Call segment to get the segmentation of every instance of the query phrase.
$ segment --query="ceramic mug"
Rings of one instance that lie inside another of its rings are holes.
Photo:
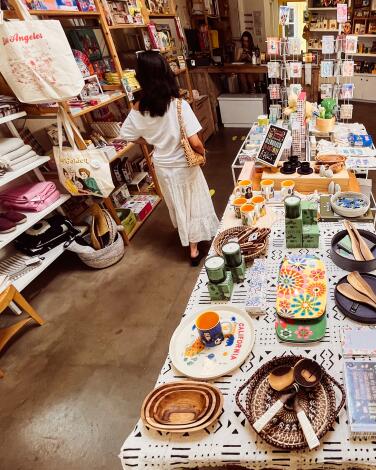
[[[243,180],[238,183],[238,185],[235,191],[240,196],[249,199],[252,197],[252,182],[249,180]]]
[[[240,210],[241,206],[247,202],[247,199],[243,197],[237,197],[239,198],[235,198],[232,202],[232,206],[234,210],[235,214],[236,217],[240,219],[241,218],[241,214]]]
[[[255,206],[255,210],[256,216],[257,218],[262,217],[266,215],[265,203],[265,199],[263,196],[259,195],[253,197],[250,202]]]
[[[242,224],[245,226],[253,226],[256,220],[256,210],[254,204],[248,203],[246,203],[241,206],[240,211],[241,212]]]
[[[270,179],[266,179],[261,181],[261,192],[263,196],[264,196],[266,200],[273,198],[274,194],[274,181]]]
[[[289,196],[292,196],[294,192],[294,190],[295,184],[293,180],[283,180],[281,184],[281,190],[282,198],[284,199]]]
[[[229,333],[232,331],[232,327],[231,322],[220,322],[220,318],[217,312],[209,311],[200,314],[195,320],[195,324],[198,331],[201,342],[207,347],[213,347],[219,345],[224,339],[224,335],[223,331],[222,326],[229,325],[228,331]]]

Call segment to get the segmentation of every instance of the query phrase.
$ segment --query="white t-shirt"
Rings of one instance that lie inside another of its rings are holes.
[[[175,98],[170,104],[166,112],[162,117],[159,116],[151,117],[147,111],[144,115],[139,111],[132,109],[123,124],[120,133],[121,137],[129,141],[134,141],[141,137],[145,139],[147,143],[154,146],[153,159],[155,165],[163,167],[186,167],[187,165],[183,149],[181,145],[181,138],[179,125],[177,115],[177,101]],[[182,116],[186,131],[187,136],[190,137],[201,130],[201,126],[190,106],[185,100],[182,100]]]

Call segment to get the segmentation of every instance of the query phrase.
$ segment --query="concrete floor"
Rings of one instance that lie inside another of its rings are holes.
[[[200,269],[190,267],[177,235],[172,228],[165,205],[161,204],[136,235],[121,262],[103,271],[95,271],[85,268],[73,254],[67,253],[23,292],[46,321],[45,326],[28,328],[0,357],[0,366],[5,372],[5,377],[0,382],[0,470],[113,470],[121,468],[117,455],[123,441],[138,419],[142,400],[154,384],[167,353],[170,336],[178,323]],[[204,170],[210,186],[216,190],[214,201],[218,215],[222,214],[232,186],[230,165],[246,130],[227,129],[212,137],[208,144],[208,163]],[[369,105],[356,104],[354,119],[365,123],[370,133],[375,135],[376,118]]]
[[[143,226],[132,241],[123,260],[114,266],[102,271],[90,270],[81,264],[74,254],[66,253],[23,292],[47,323],[42,328],[30,327],[0,356],[0,367],[6,374],[0,382],[0,469],[5,470],[78,470],[121,469],[120,461],[117,457],[121,444],[137,421],[142,400],[153,387],[167,353],[170,336],[179,322],[200,269],[189,266],[186,252],[180,245],[178,236],[171,226],[166,206],[162,203]],[[204,170],[210,186],[216,190],[214,201],[218,215],[222,214],[232,186],[230,165],[246,131],[231,129],[212,137],[208,143],[208,163]]]

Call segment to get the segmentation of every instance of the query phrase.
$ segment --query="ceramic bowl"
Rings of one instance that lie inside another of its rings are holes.
[[[350,218],[359,217],[365,214],[368,210],[370,206],[370,201],[369,197],[361,193],[353,192],[341,192],[336,194],[331,197],[331,205],[334,212],[341,216]]]
[[[350,272],[355,271],[362,273],[366,272],[370,272],[376,269],[376,258],[372,260],[368,261],[359,261],[342,256],[339,252],[339,248],[338,244],[344,237],[348,235],[347,230],[342,230],[334,235],[331,242],[331,258],[334,263],[341,268],[345,270]],[[358,229],[359,234],[364,238],[369,240],[376,245],[376,234],[362,229]],[[375,257],[376,255],[376,247],[370,249]]]

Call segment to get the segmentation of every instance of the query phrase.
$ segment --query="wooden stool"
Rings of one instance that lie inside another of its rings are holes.
[[[20,307],[29,315],[29,318],[20,321],[8,327],[4,328],[0,328],[0,352],[9,340],[25,325],[32,320],[35,320],[40,326],[45,322],[20,293],[17,290],[12,284],[4,290],[4,291],[0,293],[0,314],[13,302]],[[0,369],[0,379],[4,374]]]

